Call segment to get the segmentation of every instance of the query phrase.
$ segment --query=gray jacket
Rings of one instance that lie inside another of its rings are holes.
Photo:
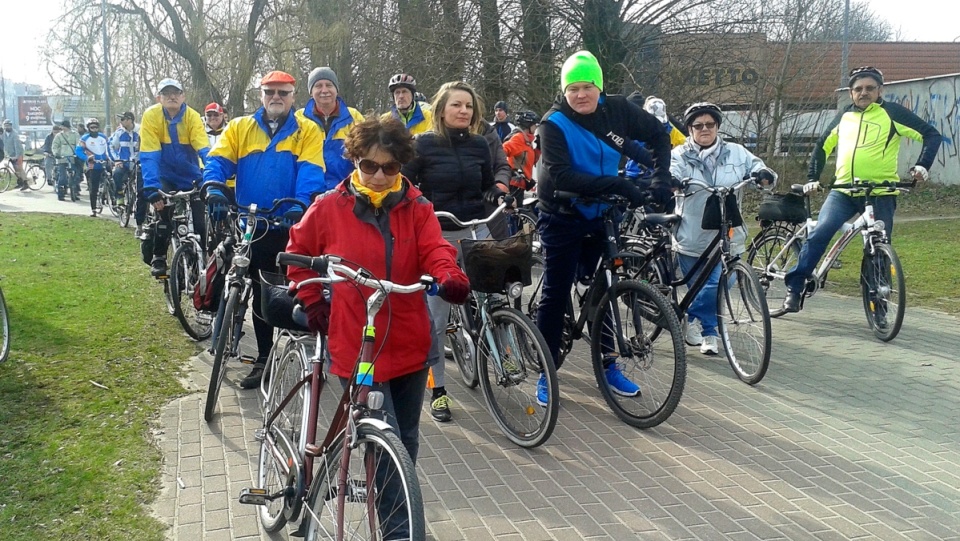
[[[9,159],[15,159],[23,155],[24,149],[19,137],[18,131],[14,129],[9,132],[4,131],[3,129],[2,134],[3,148],[5,156]]]
[[[732,186],[742,181],[746,175],[766,168],[763,161],[738,144],[725,142],[720,138],[717,143],[719,146],[715,152],[715,161],[712,156],[709,162],[702,160],[697,146],[688,138],[686,143],[673,149],[671,153],[671,174],[680,179],[690,178],[698,180],[712,186]],[[677,199],[676,213],[682,215],[682,220],[674,236],[674,249],[683,254],[691,256],[698,256],[702,254],[716,235],[716,231],[712,230],[705,231],[700,226],[709,192],[697,186],[692,186]],[[744,252],[747,235],[746,225],[734,229],[730,252],[737,254]],[[738,204],[742,201],[742,190],[737,196]],[[746,186],[755,186],[751,183]]]

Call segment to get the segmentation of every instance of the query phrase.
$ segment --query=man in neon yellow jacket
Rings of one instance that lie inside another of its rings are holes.
[[[323,137],[316,124],[293,113],[295,79],[283,71],[273,71],[264,76],[260,81],[262,106],[252,115],[235,118],[229,122],[216,145],[209,153],[203,177],[205,183],[213,181],[223,183],[235,176],[235,197],[238,204],[248,206],[255,203],[261,208],[270,208],[278,198],[297,198],[307,207],[314,196],[325,191],[324,176]],[[283,216],[283,226],[260,227],[254,237],[258,240],[252,245],[249,270],[256,278],[261,271],[277,273],[276,256],[285,249],[289,238],[288,229],[302,217],[302,208],[286,206],[277,211]],[[273,329],[262,320],[260,302],[259,281],[255,279],[253,301],[254,316],[253,325],[257,341],[258,355],[252,371],[240,384],[241,388],[248,389],[259,387],[268,354],[273,344]],[[228,201],[221,191],[211,187],[207,192],[207,204],[213,220],[222,219]]]
[[[942,136],[935,128],[902,106],[882,100],[883,75],[878,69],[869,66],[852,69],[849,80],[850,95],[853,103],[838,115],[821,138],[811,157],[808,182],[804,187],[805,194],[821,188],[819,179],[829,154],[837,150],[836,178],[819,214],[817,224],[802,248],[797,266],[784,276],[788,292],[782,307],[788,312],[799,312],[806,282],[830,241],[843,224],[864,209],[865,195],[852,195],[841,187],[856,179],[877,183],[900,180],[897,173],[900,138],[904,136],[922,142],[920,155],[908,174],[916,181],[926,180],[941,143]],[[872,196],[875,218],[883,221],[888,237],[892,237],[897,191],[892,193]],[[877,310],[878,326],[886,326],[884,310]]]
[[[167,271],[166,254],[173,208],[166,208],[159,191],[171,192],[191,189],[194,182],[201,180],[200,160],[206,158],[209,146],[202,119],[196,111],[186,105],[184,91],[180,81],[166,77],[157,86],[157,103],[146,110],[141,121],[140,135],[141,143],[140,156],[143,179],[143,196],[160,213],[154,234],[153,257],[151,264],[151,274],[156,277],[166,276]],[[191,204],[195,230],[205,239],[204,216],[203,204],[199,202]]]

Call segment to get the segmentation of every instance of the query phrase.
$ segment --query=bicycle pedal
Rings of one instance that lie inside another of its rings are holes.
[[[241,491],[239,498],[240,504],[259,505],[266,505],[272,499],[266,490],[257,488],[246,488]]]
[[[256,363],[257,358],[253,356],[247,355],[240,355],[240,359],[241,363],[251,365]]]

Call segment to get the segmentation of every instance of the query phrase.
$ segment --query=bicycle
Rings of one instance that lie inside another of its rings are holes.
[[[506,305],[508,300],[520,301],[524,286],[532,283],[530,270],[535,263],[531,234],[523,234],[504,240],[477,240],[478,229],[490,223],[509,206],[505,201],[487,218],[463,222],[449,212],[437,211],[435,216],[447,219],[460,228],[470,228],[472,239],[461,240],[462,265],[471,283],[471,300],[459,307],[452,307],[446,335],[463,380],[469,385],[475,380],[479,382],[489,411],[507,438],[519,446],[530,448],[539,446],[549,438],[555,427],[558,414],[559,392],[555,365],[540,331],[521,310]],[[545,404],[538,397],[541,374],[546,391]]]
[[[280,225],[281,219],[273,216],[283,205],[292,204],[305,211],[307,206],[293,197],[276,200],[270,209],[262,210],[255,204],[245,207],[237,204],[226,184],[208,181],[203,186],[204,190],[218,189],[229,198],[229,220],[237,226],[231,229],[214,251],[224,254],[228,269],[222,297],[213,323],[212,340],[213,367],[205,401],[204,418],[208,423],[212,421],[218,402],[219,391],[226,371],[227,358],[240,358],[240,340],[243,335],[242,329],[248,304],[253,292],[253,279],[249,274],[251,245],[257,240],[254,236],[259,226]],[[243,230],[238,243],[236,236],[241,226]]]
[[[139,160],[131,160],[124,163],[129,170],[123,186],[122,195],[123,203],[118,205],[118,219],[121,227],[127,228],[135,208],[137,196],[137,180],[142,175]]]
[[[96,212],[100,215],[105,207],[109,209],[114,216],[120,217],[120,208],[117,202],[117,196],[112,176],[112,169],[109,162],[104,160],[96,160],[95,163],[101,165],[103,173],[100,182],[99,191],[97,195],[97,205]]]
[[[242,490],[240,503],[259,505],[258,516],[266,532],[274,532],[304,514],[296,535],[308,540],[325,539],[425,539],[425,523],[420,486],[412,459],[391,426],[373,415],[383,406],[383,392],[371,390],[376,363],[374,319],[390,293],[412,294],[427,290],[430,295],[439,293],[432,277],[424,275],[417,284],[403,285],[378,279],[363,268],[353,269],[341,258],[331,255],[315,257],[280,252],[277,264],[314,269],[321,276],[301,282],[297,287],[315,283],[351,282],[374,290],[367,300],[366,320],[357,363],[322,442],[316,445],[320,395],[327,380],[323,371],[325,338],[322,334],[300,334],[287,341],[283,354],[269,358],[271,377],[269,384],[262,383],[264,425],[255,433],[260,446],[256,487]],[[306,319],[299,307],[293,310],[293,321]],[[309,341],[316,342],[310,354]]]
[[[720,276],[717,291],[717,315],[719,336],[728,362],[738,378],[749,385],[760,383],[768,370],[771,352],[772,334],[769,310],[757,277],[752,267],[742,261],[739,254],[732,254],[730,244],[732,229],[739,218],[739,211],[732,217],[730,211],[737,208],[736,192],[751,182],[757,182],[751,175],[732,186],[711,186],[693,179],[681,180],[682,191],[692,186],[710,191],[712,196],[707,205],[714,205],[716,221],[708,229],[716,229],[716,235],[688,272],[679,278],[669,229],[681,220],[683,216],[637,213],[627,222],[630,233],[626,235],[625,246],[645,255],[631,271],[632,275],[660,286],[673,304],[678,315],[684,315],[705,286],[713,269],[720,265]],[[635,234],[638,222],[644,228],[642,234]],[[679,290],[685,285],[688,291],[680,298]]]
[[[861,263],[860,290],[868,326],[877,338],[885,342],[892,340],[900,331],[906,307],[906,295],[905,280],[899,259],[889,240],[883,222],[875,219],[871,197],[877,191],[893,192],[899,189],[906,191],[915,186],[915,182],[891,182],[873,183],[855,178],[850,185],[837,186],[865,196],[863,213],[852,223],[846,223],[840,228],[841,235],[830,247],[820,265],[806,281],[800,304],[826,285],[829,272],[855,236],[860,233],[863,243],[863,257]],[[797,266],[801,246],[818,222],[810,217],[810,195],[803,193],[802,185],[796,184],[791,187],[791,194],[803,195],[805,212],[803,221],[766,220],[761,216],[762,229],[753,240],[748,259],[760,277],[760,284],[767,297],[776,304],[770,315],[777,318],[785,313],[782,304],[787,293],[784,278],[787,272]],[[780,213],[766,217],[781,218]]]
[[[631,259],[640,258],[641,254],[619,250],[616,223],[621,206],[627,206],[628,200],[616,195],[585,197],[572,192],[558,191],[554,195],[559,199],[578,199],[586,204],[593,203],[600,205],[604,227],[603,254],[586,290],[577,296],[576,312],[572,295],[568,298],[559,353],[561,360],[571,352],[574,340],[588,337],[591,345],[591,357],[595,377],[603,397],[617,417],[631,426],[649,428],[661,424],[672,414],[681,399],[686,377],[686,358],[679,318],[670,303],[659,290],[648,283],[631,279],[622,279],[621,269]],[[607,383],[604,362],[615,359],[626,377],[640,385],[641,392],[634,396],[624,396],[613,391]],[[535,319],[543,286],[542,278],[526,306],[527,314]],[[666,330],[666,336],[661,332],[653,333],[653,329]],[[589,325],[589,335],[583,330]]]
[[[0,332],[2,332],[2,337],[0,337],[0,363],[4,362],[7,358],[9,354],[11,344],[9,322],[8,310],[2,288],[0,288]]]

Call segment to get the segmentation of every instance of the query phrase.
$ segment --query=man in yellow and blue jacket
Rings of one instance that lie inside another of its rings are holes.
[[[852,103],[834,119],[814,150],[809,167],[809,181],[804,187],[804,194],[821,188],[819,179],[828,157],[836,148],[837,156],[835,180],[831,185],[832,189],[821,208],[816,226],[801,249],[797,266],[786,274],[785,281],[788,291],[783,307],[786,312],[799,312],[806,282],[832,238],[845,222],[864,210],[865,194],[853,194],[843,188],[856,179],[873,183],[898,182],[898,159],[900,140],[902,135],[923,143],[920,155],[908,174],[916,181],[926,180],[943,138],[936,128],[902,106],[882,100],[883,75],[877,68],[866,66],[850,71],[849,88]],[[897,191],[871,195],[875,218],[883,222],[888,238],[892,236]],[[886,327],[885,310],[880,307],[875,311],[877,328]]]
[[[196,111],[186,105],[184,91],[180,81],[166,77],[157,86],[157,103],[146,110],[141,121],[140,138],[141,142],[140,157],[143,180],[143,196],[159,213],[160,218],[153,234],[153,258],[151,264],[151,275],[161,277],[167,274],[166,255],[173,209],[166,207],[159,191],[172,192],[192,189],[194,182],[201,180],[200,160],[206,158],[209,146],[202,119]],[[195,230],[205,240],[204,211],[201,201],[191,203]]]
[[[250,268],[251,276],[258,277],[260,271],[277,273],[276,257],[287,245],[289,227],[298,221],[314,196],[325,191],[324,175],[323,136],[315,123],[293,113],[295,79],[283,71],[273,71],[264,76],[260,81],[262,106],[252,115],[232,119],[208,156],[203,177],[204,182],[224,182],[235,176],[235,198],[238,205],[247,206],[255,203],[261,208],[271,208],[277,199],[295,198],[303,202],[303,207],[283,206],[276,213],[283,216],[283,225],[258,232],[251,249]],[[260,302],[259,281],[255,280],[253,299],[254,317],[253,324],[257,342],[258,356],[252,372],[240,384],[244,390],[259,387],[267,357],[273,344],[273,329],[262,320]],[[207,191],[207,206],[214,221],[223,220],[228,199],[220,190],[211,187]]]
[[[433,113],[428,103],[416,101],[417,89],[415,80],[410,74],[401,73],[393,76],[388,83],[388,89],[394,101],[394,105],[389,112],[382,114],[381,121],[390,118],[394,118],[401,121],[411,134],[415,135],[432,130]]]
[[[351,174],[355,168],[353,162],[345,158],[343,141],[355,123],[363,122],[364,118],[359,111],[347,105],[339,95],[339,82],[336,74],[330,67],[318,67],[311,71],[308,78],[308,88],[312,96],[303,109],[296,112],[299,117],[311,120],[319,127],[323,141],[323,156],[325,167],[325,191],[334,189],[340,182]]]

